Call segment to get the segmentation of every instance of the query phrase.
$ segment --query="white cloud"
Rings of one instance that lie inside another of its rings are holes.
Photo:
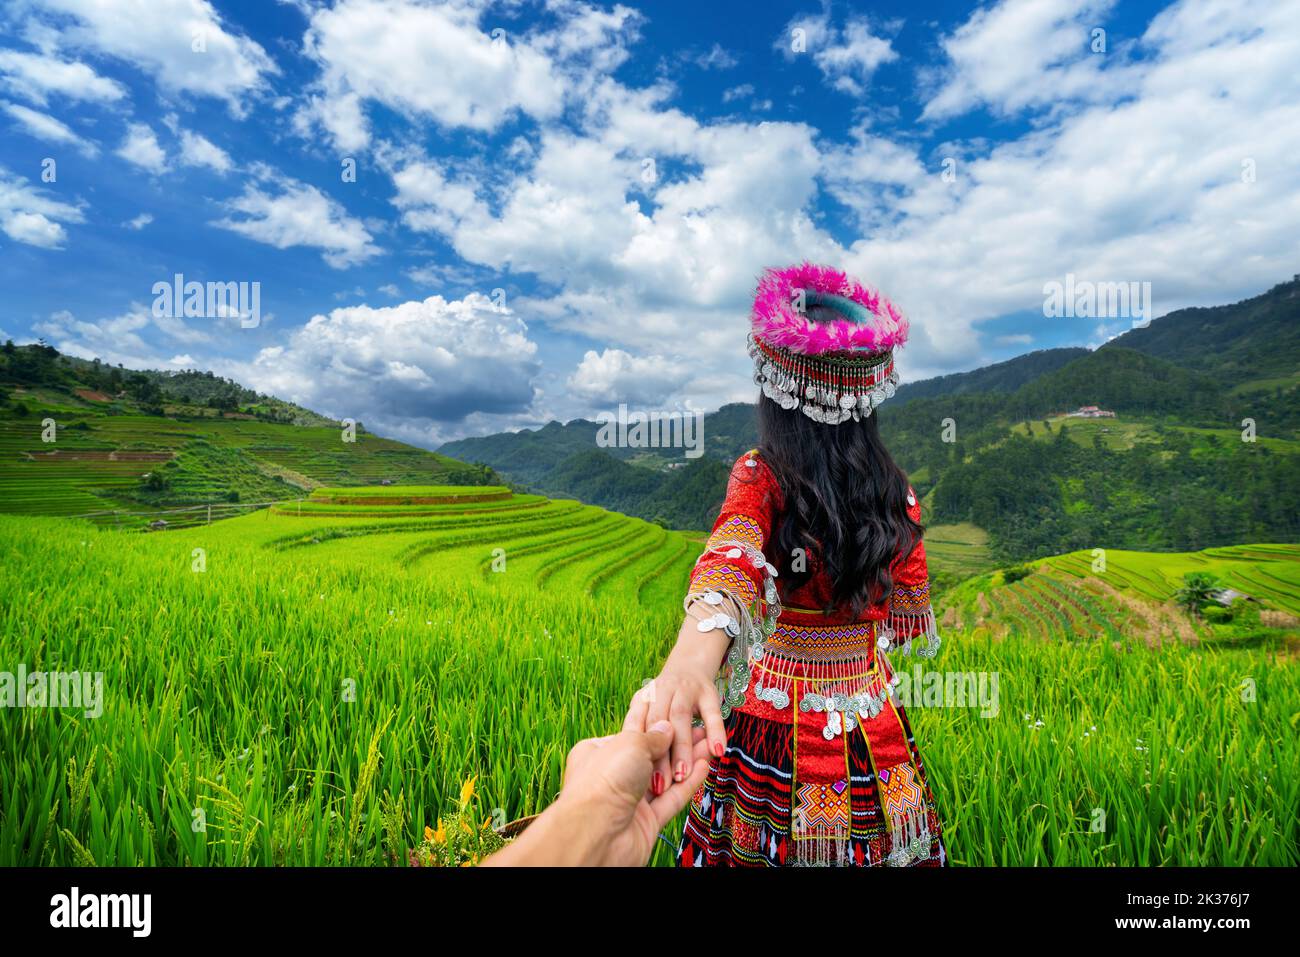
[[[0,50],[0,73],[4,74],[2,84],[18,95],[38,105],[45,105],[50,94],[56,94],[71,100],[109,103],[118,101],[126,96],[126,90],[120,83],[99,75],[89,65],[74,61],[66,61],[52,55],[11,50]]]
[[[734,68],[739,62],[738,58],[723,48],[720,44],[715,42],[709,50],[703,53],[693,52],[685,55],[690,62],[704,70],[722,70]]]
[[[316,9],[304,40],[304,53],[318,64],[322,74],[294,119],[299,133],[305,136],[319,126],[341,151],[366,149],[372,137],[366,112],[369,103],[379,104],[411,119],[431,121],[445,127],[490,132],[520,114],[543,122],[559,116],[567,96],[585,87],[593,77],[612,71],[626,56],[625,43],[634,36],[641,15],[621,4],[608,11],[573,0],[551,0],[546,11],[559,20],[553,30],[515,34],[483,21],[483,7],[473,3],[426,4],[412,0],[340,0],[335,6]]]
[[[70,145],[86,156],[93,158],[99,154],[98,147],[92,142],[82,137],[61,121],[53,117],[19,104],[0,101],[0,108],[10,115],[32,137],[50,143]]]
[[[581,130],[541,129],[533,155],[504,183],[488,183],[444,158],[394,163],[395,200],[408,227],[439,233],[465,261],[489,269],[532,273],[552,291],[515,304],[531,317],[628,354],[680,360],[699,372],[682,389],[696,400],[752,396],[742,342],[755,278],[762,268],[806,258],[841,264],[896,301],[913,320],[913,337],[901,366],[907,378],[975,365],[982,352],[981,320],[1041,308],[1043,283],[1068,271],[1097,280],[1152,279],[1160,311],[1210,296],[1253,292],[1292,272],[1300,196],[1286,171],[1300,147],[1300,78],[1290,64],[1300,59],[1300,8],[1263,2],[1237,4],[1179,3],[1155,20],[1141,42],[1153,55],[1125,66],[1127,89],[1110,89],[1111,100],[1052,116],[1020,138],[1001,143],[946,144],[939,154],[922,155],[908,140],[887,132],[860,131],[847,143],[815,147],[816,131],[796,123],[703,123],[665,105],[666,89],[630,90],[608,79],[587,93]],[[821,188],[856,212],[863,230],[846,250],[812,218]],[[1249,186],[1239,177],[1243,158],[1255,160],[1261,175]],[[660,180],[642,183],[642,157],[655,158]],[[953,183],[941,178],[945,151],[958,159]]]
[[[537,374],[536,349],[522,320],[508,308],[498,306],[485,296],[474,294],[450,302],[438,296],[388,307],[359,306],[336,308],[327,315],[317,315],[291,335],[286,345],[264,349],[253,362],[237,370],[240,381],[332,416],[354,418],[372,427],[402,425],[410,435],[419,430],[427,440],[438,437],[470,414],[507,415],[525,411],[534,398],[533,380]]]
[[[731,102],[735,100],[753,96],[755,92],[754,84],[744,83],[728,89],[723,93],[722,100],[725,103]]]
[[[788,61],[802,55],[809,55],[827,82],[834,88],[851,96],[860,97],[865,93],[876,70],[882,65],[899,59],[890,41],[874,34],[868,21],[861,17],[851,17],[841,28],[833,24],[828,13],[815,15],[799,15],[792,19],[774,42],[774,46]]]
[[[81,207],[50,198],[43,189],[32,186],[25,178],[13,174],[0,165],[0,229],[13,241],[44,248],[60,249],[66,240],[65,223],[80,223],[85,221]]]
[[[167,169],[167,158],[152,129],[144,123],[130,123],[127,134],[115,154],[136,166],[158,175]]]
[[[942,70],[942,84],[925,105],[923,118],[944,119],[983,105],[1000,114],[1013,114],[1027,108],[1049,106],[1057,109],[1076,102],[1100,102],[1112,98],[1129,80],[1122,61],[1107,70],[1108,60],[1118,60],[1122,54],[1108,46],[1105,53],[1091,53],[1091,29],[1100,28],[1115,0],[1006,0],[979,10],[940,43],[950,63]]]
[[[547,321],[625,347],[655,350],[669,337],[721,344],[743,341],[742,317],[757,274],[768,264],[834,252],[836,247],[813,225],[806,210],[815,193],[819,159],[810,127],[789,123],[699,123],[676,110],[661,108],[662,89],[632,93],[608,81],[588,96],[593,129],[587,136],[549,129],[541,135],[535,162],[500,191],[495,210],[476,194],[473,182],[455,177],[436,162],[416,162],[395,170],[396,201],[408,226],[441,234],[465,260],[492,269],[523,270],[564,288],[552,301],[532,304]],[[644,156],[655,157],[665,181],[647,185],[642,178]]]
[[[691,379],[689,367],[678,359],[659,356],[634,356],[620,349],[606,349],[599,353],[589,350],[567,380],[566,387],[570,393],[590,402],[646,406],[665,403],[675,405],[671,398]]]
[[[183,165],[205,167],[222,174],[229,172],[233,167],[233,162],[226,152],[201,135],[184,129],[181,134],[181,149],[180,160]]]
[[[1155,19],[1141,41],[1153,50],[1149,60],[1131,67],[1127,88],[1110,103],[1087,106],[957,165],[955,182],[943,182],[937,161],[893,203],[889,225],[855,243],[843,260],[848,268],[885,288],[913,319],[913,343],[908,346],[910,368],[930,373],[970,362],[979,352],[978,320],[1041,308],[1044,283],[1072,273],[1089,281],[1151,281],[1157,316],[1180,306],[1251,295],[1294,272],[1300,193],[1288,171],[1300,149],[1300,7],[1259,1],[1198,3],[1175,4]],[[1254,183],[1242,181],[1244,159],[1260,170]]]
[[[482,10],[467,4],[426,5],[408,0],[342,0],[336,6],[316,10],[304,40],[305,53],[319,64],[322,74],[317,95],[313,97],[303,119],[321,124],[341,149],[354,150],[367,146],[369,135],[364,114],[364,101],[375,101],[409,116],[432,119],[445,126],[491,131],[517,110],[536,117],[552,117],[559,113],[564,87],[547,59],[523,39],[504,35],[496,40],[479,25]]]
[[[45,320],[34,325],[32,329],[62,353],[89,360],[97,358],[109,363],[138,368],[158,364],[153,352],[139,334],[153,323],[148,306],[133,302],[128,311],[118,316],[95,321],[78,320],[71,312],[64,310],[52,314]]]
[[[122,224],[124,228],[134,231],[139,231],[150,224],[154,221],[153,215],[146,212],[138,215],[132,219],[127,221]]]
[[[240,214],[243,218],[228,216],[212,223],[251,239],[283,249],[299,246],[321,249],[324,261],[335,269],[342,269],[365,261],[383,252],[372,242],[372,236],[361,221],[350,216],[340,204],[313,186],[286,178],[279,185],[278,193],[272,195],[253,183],[246,186],[242,195],[224,204],[231,214]]]
[[[90,51],[120,59],[154,76],[163,91],[195,94],[224,100],[237,115],[245,108],[240,97],[263,88],[266,76],[280,71],[260,45],[243,35],[231,33],[209,0],[30,0],[34,6],[67,18],[58,22],[58,43],[73,49]]]

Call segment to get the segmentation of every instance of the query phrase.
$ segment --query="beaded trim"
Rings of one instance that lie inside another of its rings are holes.
[[[777,570],[766,559],[761,549],[745,541],[732,539],[714,542],[713,538],[697,563],[712,554],[728,559],[729,564],[714,567],[694,577],[683,604],[688,613],[694,615],[694,609],[701,601],[714,614],[698,617],[697,629],[706,633],[721,627],[731,640],[726,658],[727,674],[724,680],[720,710],[724,719],[729,716],[732,708],[744,702],[753,666],[763,658],[765,639],[774,632],[781,608],[775,581]],[[734,561],[746,560],[762,579],[761,597],[752,581]]]
[[[798,353],[766,343],[751,333],[748,338],[748,351],[755,364],[754,380],[765,396],[787,410],[798,408],[812,420],[826,424],[838,424],[849,420],[858,421],[867,416],[882,402],[895,394],[898,378],[891,352],[875,353],[861,357],[826,354],[813,356]]]

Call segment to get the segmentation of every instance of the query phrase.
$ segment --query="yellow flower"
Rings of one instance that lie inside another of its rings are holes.
[[[427,842],[432,842],[434,839],[434,833],[432,829],[428,825],[424,829],[424,840]]]
[[[474,787],[476,780],[476,775],[467,780],[462,786],[460,798],[460,808],[464,809],[474,794]]]
[[[462,818],[460,821],[460,825],[463,832],[471,834],[473,833],[472,829]]]
[[[435,843],[440,845],[446,843],[446,834],[442,819],[439,816],[438,821],[438,826],[436,832],[433,834],[432,839]]]

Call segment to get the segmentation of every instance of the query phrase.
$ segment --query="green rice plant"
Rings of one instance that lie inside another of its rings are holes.
[[[473,777],[485,817],[506,821],[541,810],[559,789],[565,755],[576,740],[617,730],[631,694],[658,671],[681,622],[680,597],[701,544],[689,537],[575,503],[552,503],[523,521],[514,513],[381,518],[252,516],[149,536],[55,518],[0,516],[0,670],[102,672],[101,714],[84,707],[0,708],[0,865],[403,865]],[[1051,559],[1023,581],[1002,587],[982,575],[948,594],[969,623],[979,593],[998,629],[950,629],[934,668],[997,676],[998,708],[914,707],[909,711],[942,814],[947,851],[955,864],[1124,865],[1298,864],[1300,682],[1294,658],[1271,648],[1148,646],[1128,638],[1130,613],[1107,593],[1088,589],[1088,564]],[[1273,584],[1293,579],[1296,550],[1245,546],[1205,560],[1268,573]],[[1163,557],[1111,553],[1111,569],[1139,565],[1153,582]],[[509,556],[507,574],[483,576],[482,564],[498,546]]]

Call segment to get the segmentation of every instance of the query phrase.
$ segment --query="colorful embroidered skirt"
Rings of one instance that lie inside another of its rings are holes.
[[[874,654],[875,623],[820,628],[781,624],[753,672],[744,700],[727,718],[728,745],[723,757],[714,759],[708,777],[689,805],[679,857],[681,866],[893,865],[898,866],[940,866],[946,862],[937,811],[906,713],[889,691],[891,672],[883,656]]]

